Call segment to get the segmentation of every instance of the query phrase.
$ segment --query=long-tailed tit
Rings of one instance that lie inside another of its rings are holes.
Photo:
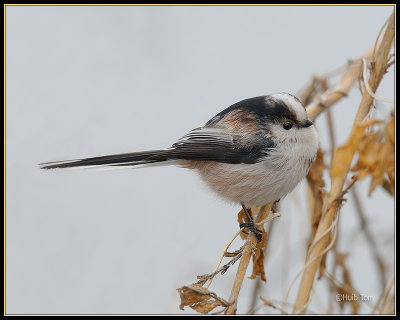
[[[251,98],[235,103],[212,118],[204,126],[194,129],[177,141],[168,149],[118,154],[74,160],[52,162],[40,164],[42,169],[103,166],[116,167],[131,167],[141,165],[161,165],[172,164],[196,170],[211,189],[224,198],[242,204],[248,217],[250,230],[257,233],[246,207],[259,206],[276,201],[287,195],[307,174],[311,164],[315,158],[319,143],[317,131],[308,117],[304,107],[296,97],[287,93],[278,93],[270,95]]]

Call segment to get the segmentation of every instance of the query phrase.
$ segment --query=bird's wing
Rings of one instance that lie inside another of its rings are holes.
[[[196,160],[199,161],[214,161],[226,163],[255,163],[260,161],[267,156],[269,150],[275,147],[275,143],[270,138],[254,135],[254,139],[248,140],[252,143],[244,143],[242,135],[236,135],[222,128],[208,127],[201,127],[191,131],[180,139],[170,148],[165,152],[165,156],[170,159]]]

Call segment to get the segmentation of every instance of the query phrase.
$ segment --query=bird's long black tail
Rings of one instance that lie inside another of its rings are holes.
[[[43,163],[40,164],[41,169],[71,168],[76,167],[80,167],[113,166],[132,166],[162,162],[168,160],[165,150],[154,150],[150,151],[138,152],[110,155],[88,158],[73,160],[60,161]]]

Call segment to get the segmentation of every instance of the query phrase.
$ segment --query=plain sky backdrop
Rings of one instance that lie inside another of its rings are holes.
[[[37,165],[42,162],[169,147],[174,141],[233,103],[246,98],[282,91],[297,94],[314,74],[328,72],[363,54],[373,44],[380,29],[393,10],[393,6],[6,6],[6,310],[8,314],[88,314],[193,313],[191,309],[179,310],[178,287],[195,282],[197,275],[211,272],[225,244],[237,230],[236,216],[240,205],[226,203],[209,192],[195,173],[176,167],[158,167],[135,170],[61,170],[41,171]],[[281,216],[276,222],[266,267],[268,282],[261,288],[261,295],[280,304],[289,284],[304,263],[305,245],[309,233],[304,183],[282,201]],[[379,298],[380,288],[371,254],[359,229],[359,223],[350,198],[341,213],[340,248],[350,254],[351,276],[359,292]],[[358,189],[381,251],[392,271],[393,255],[393,199],[380,189],[367,199],[368,181],[364,181]],[[360,91],[355,90],[333,108],[338,143],[342,143],[348,134],[360,99]],[[228,300],[236,269],[236,264],[222,277],[216,278],[210,289]],[[246,278],[239,298],[238,313],[248,312],[254,282]],[[389,97],[394,95],[394,78],[392,69],[385,78],[377,94]],[[323,150],[329,150],[325,115],[316,120]],[[310,305],[311,312],[325,312],[330,297],[316,295]],[[379,102],[376,114],[383,119],[392,106]],[[322,292],[328,281],[322,280],[317,283],[316,292]],[[360,312],[369,312],[372,305],[362,302]],[[278,313],[270,307],[259,308],[259,313]],[[295,300],[297,283],[289,295],[289,303]],[[239,248],[239,240],[232,250]]]

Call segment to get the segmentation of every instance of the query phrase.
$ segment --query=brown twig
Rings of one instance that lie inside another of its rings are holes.
[[[258,277],[256,279],[252,294],[251,302],[248,313],[246,314],[251,314],[251,311],[256,307],[256,303],[258,302],[259,293],[261,288],[261,285],[263,281]],[[267,239],[269,239],[271,236],[274,224],[274,220],[273,220],[269,223],[268,228],[267,232],[266,230]],[[268,240],[267,240],[267,244],[264,248],[263,247],[265,260],[267,260],[267,257],[269,252],[268,248],[269,248],[268,244]],[[276,206],[279,203],[275,203]]]
[[[216,270],[210,274],[203,275],[196,277],[200,280],[196,283],[198,284],[204,284],[208,280],[210,285],[211,284],[211,280],[219,273],[224,274],[228,269],[231,266],[238,260],[239,260],[242,255],[243,250],[243,246],[242,248],[238,250],[233,254],[227,254],[226,252],[225,256],[231,256],[232,258],[231,260],[220,268]],[[208,290],[209,285],[204,287]]]
[[[281,307],[277,306],[272,302],[262,297],[259,298],[263,301],[264,305],[268,306],[274,309],[279,311],[283,314],[287,314]]]
[[[326,114],[327,116],[327,120],[329,132],[330,143],[331,149],[330,153],[331,157],[331,161],[332,161],[334,153],[334,151],[336,148],[335,130],[334,129],[333,118],[331,109],[328,109]]]
[[[214,276],[220,272],[219,267],[221,263],[223,258],[227,256],[227,251],[232,243],[243,230],[245,228],[241,228],[241,229],[237,231],[233,237],[229,240],[228,244],[224,247],[223,251],[220,256],[214,270],[211,274],[215,275]],[[205,288],[209,288],[212,282],[213,278],[213,276],[206,280],[209,282],[205,285]]]

